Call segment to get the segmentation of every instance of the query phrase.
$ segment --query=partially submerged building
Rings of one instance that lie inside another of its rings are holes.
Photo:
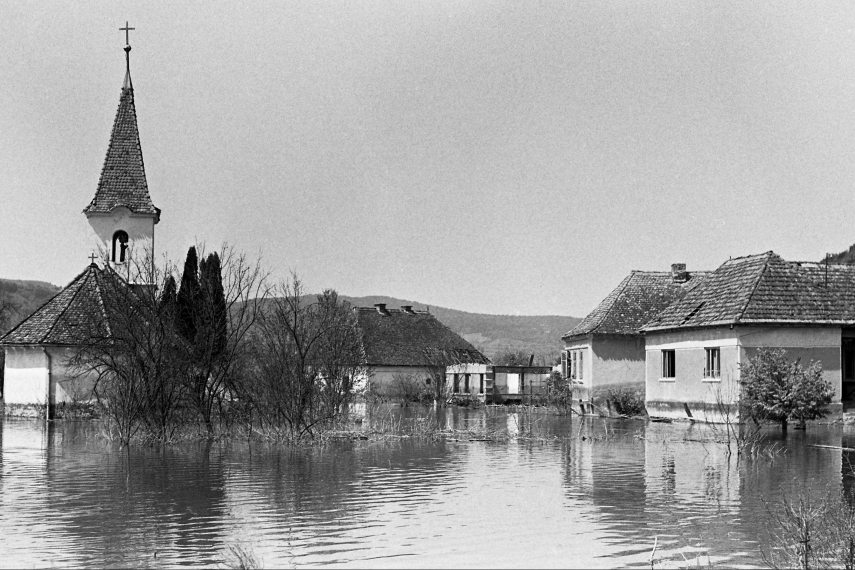
[[[740,365],[762,348],[784,348],[789,357],[805,364],[815,360],[821,363],[824,377],[836,389],[831,411],[838,413],[855,393],[855,266],[786,261],[771,251],[765,253],[731,259],[725,262],[702,282],[644,325],[646,360],[646,406],[650,416],[721,420],[723,412],[732,413],[729,407],[739,399]]]
[[[415,310],[412,306],[403,306],[399,309],[387,308],[385,304],[379,303],[372,307],[361,307],[355,309],[359,326],[362,332],[365,352],[370,374],[366,382],[369,389],[377,393],[390,395],[421,390],[441,380],[448,383],[450,390],[473,395],[485,393],[488,359],[466,340],[443,324],[433,315],[426,311]]]
[[[95,244],[105,255],[104,270],[93,262],[60,292],[0,339],[0,346],[5,352],[3,395],[7,412],[50,415],[57,404],[88,399],[91,395],[92,378],[74,376],[68,369],[67,361],[80,341],[80,332],[89,327],[91,331],[98,325],[106,326],[102,286],[106,277],[121,276],[143,285],[148,272],[143,269],[153,260],[154,229],[160,218],[160,211],[152,202],[148,189],[139,137],[133,89],[129,69],[130,45],[125,45],[126,73],[103,167],[94,197],[84,211],[92,230]]]
[[[494,365],[488,367],[487,384],[487,395],[486,402],[491,403],[529,403],[536,402],[547,395],[548,379],[552,372],[552,368],[548,366],[536,366],[530,365],[508,366]]]
[[[589,402],[593,391],[619,385],[636,384],[643,387],[645,380],[645,339],[638,330],[665,308],[702,282],[707,272],[688,272],[684,264],[673,264],[670,272],[633,271],[590,313],[575,327],[562,336],[565,345],[562,355],[562,375],[576,383],[576,392],[581,400]]]

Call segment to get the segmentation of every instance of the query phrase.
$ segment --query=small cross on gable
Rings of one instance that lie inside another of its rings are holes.
[[[93,251],[93,253],[90,254],[89,258],[92,265],[96,264],[95,263],[96,256]]]

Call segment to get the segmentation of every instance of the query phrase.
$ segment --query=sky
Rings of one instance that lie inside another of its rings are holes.
[[[95,193],[124,76],[124,22],[131,22],[131,67],[140,135],[150,193],[163,215],[156,229],[157,252],[181,263],[189,245],[203,241],[209,250],[225,242],[261,260],[276,280],[296,271],[310,291],[331,288],[350,296],[387,295],[471,312],[584,316],[632,270],[668,270],[672,262],[707,271],[733,257],[773,250],[790,260],[817,260],[855,241],[855,3],[643,1],[432,1],[122,2],[0,2],[0,272],[2,278],[43,280],[64,286],[84,268],[91,252],[89,227],[82,212]]]

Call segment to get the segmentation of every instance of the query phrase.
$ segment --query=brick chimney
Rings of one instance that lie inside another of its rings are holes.
[[[374,306],[379,314],[388,316],[389,314],[388,310],[386,308],[386,304],[384,303],[375,303]]]
[[[686,263],[672,263],[671,266],[671,272],[672,280],[676,283],[684,283],[689,280],[689,273],[686,269]]]

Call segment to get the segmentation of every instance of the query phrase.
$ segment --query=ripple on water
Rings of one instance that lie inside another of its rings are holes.
[[[694,426],[580,420],[546,416],[521,418],[493,409],[458,411],[442,420],[450,427],[488,428],[535,425],[559,440],[512,440],[508,442],[346,442],[312,449],[240,443],[117,450],[94,436],[93,424],[56,422],[48,431],[40,422],[4,421],[0,435],[0,547],[3,566],[94,566],[155,567],[187,564],[213,566],[222,562],[230,546],[242,546],[269,567],[296,565],[449,567],[454,566],[648,566],[653,542],[657,540],[657,562],[684,566],[687,560],[731,566],[760,566],[759,546],[765,539],[764,499],[811,484],[824,492],[840,488],[848,457],[833,449],[809,447],[811,443],[840,446],[843,437],[855,440],[855,434],[821,428],[786,439],[787,452],[773,460],[735,461]]]

